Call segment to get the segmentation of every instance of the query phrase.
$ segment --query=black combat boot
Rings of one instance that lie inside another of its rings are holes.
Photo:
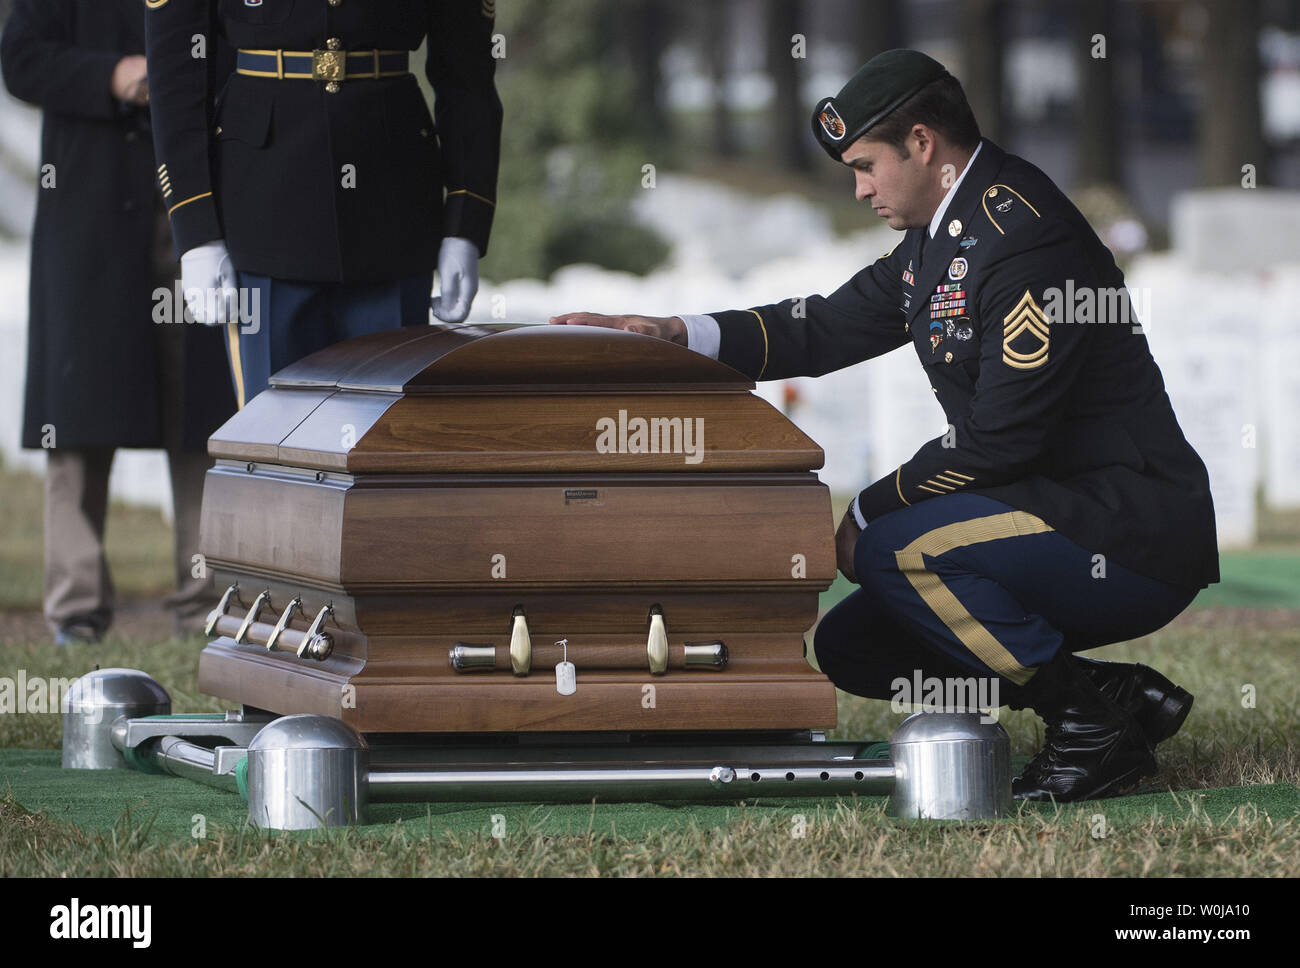
[[[1020,800],[1051,800],[1069,802],[1117,795],[1157,769],[1150,744],[1133,715],[1105,695],[1071,654],[1062,651],[1039,669],[1023,690],[1024,703],[1042,717],[1046,725],[1046,745],[1013,782],[1013,797]]]
[[[1122,663],[1088,658],[1076,654],[1075,659],[1107,698],[1124,708],[1135,718],[1153,748],[1179,730],[1191,709],[1194,697],[1157,671],[1141,664]]]

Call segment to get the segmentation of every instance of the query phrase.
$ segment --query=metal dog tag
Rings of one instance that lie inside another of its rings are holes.
[[[557,692],[562,695],[573,695],[576,691],[576,669],[573,663],[567,661],[563,661],[556,666],[556,684]]]
[[[576,669],[573,663],[567,661],[567,639],[562,639],[555,642],[564,649],[564,659],[556,667],[556,687],[559,694],[567,696],[576,693]]]

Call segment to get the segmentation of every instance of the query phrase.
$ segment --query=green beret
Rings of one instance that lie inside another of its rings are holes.
[[[813,112],[812,127],[816,139],[834,160],[840,161],[842,152],[851,144],[928,84],[949,74],[943,65],[921,52],[908,49],[896,49],[881,53],[870,60],[847,82],[837,95],[821,100]]]

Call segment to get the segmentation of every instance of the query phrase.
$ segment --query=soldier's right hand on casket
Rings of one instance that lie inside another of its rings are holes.
[[[636,315],[611,315],[582,312],[576,312],[551,317],[549,321],[551,325],[583,325],[619,329],[630,332],[653,336],[687,346],[687,333],[684,321],[679,317],[655,317]]]
[[[195,321],[205,325],[220,325],[238,320],[238,298],[236,274],[224,241],[216,240],[186,251],[181,258],[181,281],[186,305]]]

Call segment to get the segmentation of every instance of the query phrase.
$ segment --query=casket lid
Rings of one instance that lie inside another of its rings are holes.
[[[348,473],[467,474],[679,472],[803,472],[822,466],[823,451],[775,408],[754,394],[750,378],[712,359],[660,339],[605,328],[515,325],[410,326],[332,345],[278,372],[270,385],[211,436],[208,451],[215,457]]]
[[[418,326],[385,331],[336,344],[286,367],[271,378],[270,385],[279,388],[337,388],[412,394],[486,388],[512,389],[562,385],[569,389],[612,386],[650,390],[693,388],[753,389],[753,382],[730,367],[665,340],[613,329],[585,326],[545,326],[507,323]]]

